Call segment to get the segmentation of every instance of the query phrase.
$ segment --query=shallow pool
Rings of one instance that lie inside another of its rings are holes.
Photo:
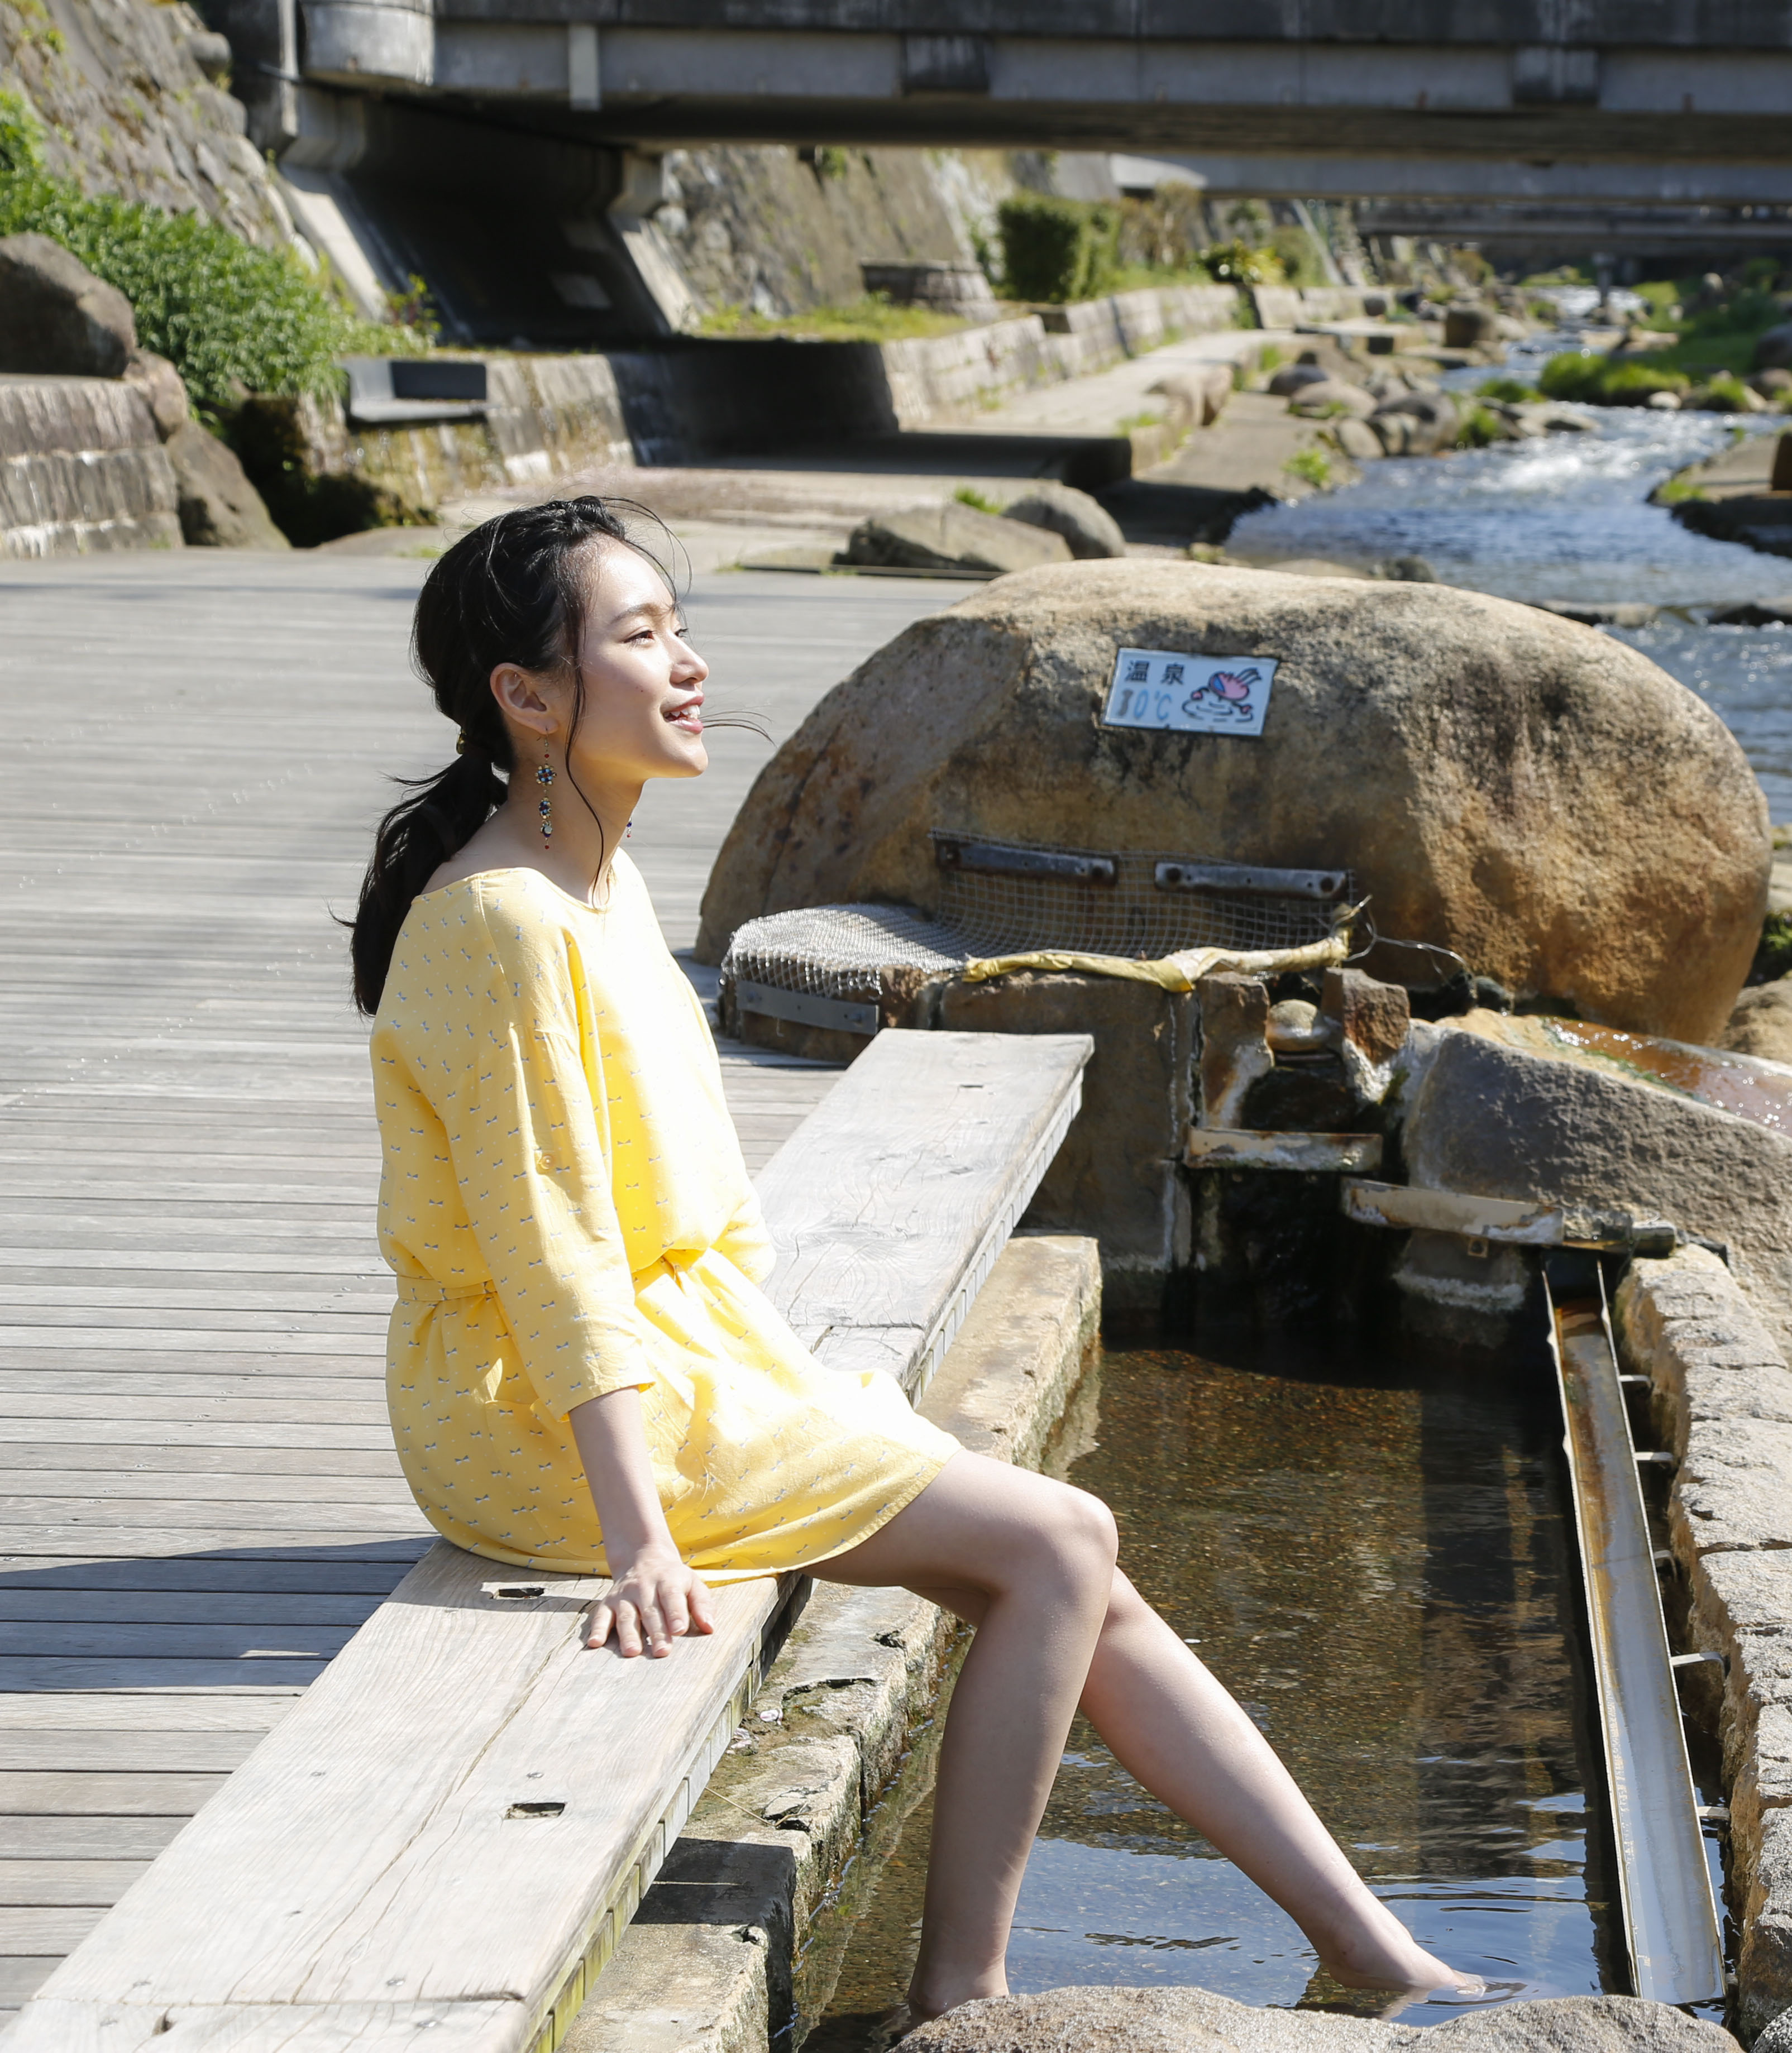
[[[1145,1349],[1106,1354],[1093,1440],[1069,1472],[1116,1509],[1128,1572],[1240,1699],[1277,1746],[1366,1877],[1432,1950],[1527,1995],[1586,1993],[1609,1984],[1605,1852],[1588,1827],[1586,1723],[1564,1529],[1557,1400],[1542,1363],[1519,1369],[1449,1355],[1393,1354],[1280,1341],[1201,1355]],[[1299,1929],[1195,1833],[1141,1790],[1079,1721],[1029,1863],[1008,1961],[1016,1992],[1084,1983],[1192,1984],[1256,2004],[1375,2007],[1321,1980]],[[912,1959],[929,1816],[923,1799],[878,1874],[814,2049],[880,2044],[875,2019],[901,1996]],[[1405,2012],[1405,2022],[1440,2022],[1462,2006],[1436,2002]]]

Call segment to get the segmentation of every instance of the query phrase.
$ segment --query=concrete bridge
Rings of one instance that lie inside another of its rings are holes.
[[[481,108],[574,139],[635,144],[713,140],[1034,147],[1329,159],[1602,162],[1684,182],[1692,165],[1792,163],[1792,6],[1785,0],[1284,0],[1274,6],[1170,0],[215,0],[219,21],[269,88],[296,80]]]

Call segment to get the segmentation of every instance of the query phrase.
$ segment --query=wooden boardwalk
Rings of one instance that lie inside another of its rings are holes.
[[[328,912],[348,909],[387,770],[419,771],[442,761],[443,729],[405,667],[404,641],[421,563],[195,555],[5,567],[0,583],[0,2009],[20,2004],[279,1719],[428,1544],[391,1450],[381,1382],[389,1281],[373,1241],[378,1161],[362,1026],[347,1003],[343,941]],[[737,578],[709,580],[693,602],[705,653],[782,732],[858,658],[957,590]],[[689,939],[707,864],[763,749],[727,736],[713,779],[646,806],[634,843],[675,946]],[[831,1085],[833,1074],[734,1051],[724,1060],[749,1161],[760,1165]]]

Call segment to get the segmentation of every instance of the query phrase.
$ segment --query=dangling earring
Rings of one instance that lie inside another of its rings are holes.
[[[555,780],[556,773],[548,758],[548,745],[544,740],[543,760],[535,773],[538,785],[543,788],[543,795],[539,803],[540,829],[545,850],[550,844],[552,830],[552,811],[551,801],[546,794],[546,787],[551,787]]]

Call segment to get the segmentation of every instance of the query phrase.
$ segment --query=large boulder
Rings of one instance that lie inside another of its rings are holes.
[[[184,540],[191,546],[276,550],[289,549],[290,542],[273,522],[263,500],[234,452],[195,421],[188,420],[168,437],[164,446],[176,478],[180,522]]]
[[[26,233],[0,239],[0,371],[115,378],[122,375],[136,346],[134,314],[124,295],[96,277],[63,247],[41,234]]]
[[[123,379],[141,393],[153,418],[159,438],[165,442],[191,418],[189,402],[184,383],[175,366],[167,359],[155,353],[139,348],[132,351],[121,374]]]
[[[1029,486],[1022,496],[1003,508],[1003,516],[1058,534],[1066,543],[1072,556],[1079,560],[1122,557],[1126,553],[1124,534],[1111,515],[1091,495],[1056,481],[1042,480]]]
[[[1000,573],[1071,559],[1071,549],[1062,536],[1021,521],[991,515],[957,501],[921,504],[867,518],[852,531],[843,561],[859,567],[950,572],[956,570]]]
[[[1378,410],[1376,400],[1359,386],[1329,377],[1300,388],[1290,399],[1290,411],[1310,418],[1326,418],[1340,413],[1364,418]]]
[[[1010,841],[1173,853],[1287,867],[1349,866],[1382,936],[1451,948],[1520,998],[1550,995],[1611,1024],[1706,1042],[1725,1024],[1753,959],[1764,916],[1770,854],[1766,803],[1735,738],[1699,698],[1625,644],[1527,606],[1443,586],[1328,581],[1158,559],[1051,567],[1000,580],[906,630],[823,699],[759,776],[717,860],[704,901],[700,958],[714,962],[742,921],[793,907],[863,899],[939,908],[930,828]],[[1261,736],[1105,728],[1100,716],[1122,646],[1278,661]]]
[[[960,2006],[910,2033],[901,2043],[914,2053],[1737,2053],[1737,2043],[1727,2032],[1664,2004],[1624,1996],[1578,1996],[1493,2006],[1425,2027],[1321,2012],[1253,2008],[1197,1988],[1085,1987],[1057,1989],[1040,1995],[984,1999]]]

